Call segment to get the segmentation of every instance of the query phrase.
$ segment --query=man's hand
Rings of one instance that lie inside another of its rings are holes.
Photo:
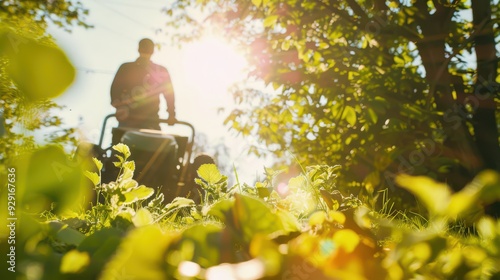
[[[167,124],[171,126],[175,124],[177,122],[177,118],[176,120],[175,116],[169,116],[169,118],[167,120]]]

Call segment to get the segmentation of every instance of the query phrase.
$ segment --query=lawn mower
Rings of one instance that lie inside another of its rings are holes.
[[[130,160],[135,161],[134,179],[146,186],[161,190],[165,197],[165,202],[169,202],[179,196],[188,197],[198,202],[201,191],[194,181],[197,176],[197,169],[203,164],[214,163],[213,158],[207,155],[199,155],[191,162],[195,136],[195,128],[189,122],[178,121],[168,126],[185,126],[192,132],[187,136],[172,134],[157,130],[117,127],[112,128],[113,139],[110,146],[104,147],[104,137],[107,131],[107,123],[112,118],[116,118],[115,114],[109,114],[104,119],[98,144],[93,146],[93,155],[102,162],[104,167],[101,173],[101,181],[105,183],[116,180],[119,171],[112,163],[117,160],[112,146],[121,143],[126,144],[131,152]],[[167,123],[167,119],[160,119],[160,123]]]

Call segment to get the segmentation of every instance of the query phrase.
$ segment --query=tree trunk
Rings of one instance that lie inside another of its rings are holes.
[[[427,2],[420,0],[415,3],[422,15],[419,19],[418,23],[421,28],[423,37],[416,44],[426,72],[426,78],[430,86],[430,94],[434,99],[438,111],[443,112],[443,118],[441,122],[445,134],[444,147],[444,155],[450,158],[458,160],[461,164],[460,168],[454,171],[459,172],[461,176],[457,176],[457,174],[451,174],[446,179],[454,189],[460,189],[472,178],[475,173],[479,171],[482,165],[482,160],[478,155],[478,150],[469,131],[466,126],[462,107],[453,97],[453,89],[454,79],[449,72],[448,66],[449,62],[445,50],[446,46],[445,41],[449,33],[449,28],[451,21],[451,17],[454,12],[454,8],[441,5],[436,5],[436,10],[434,14],[430,14],[427,10]],[[453,181],[457,178],[464,178],[459,181]]]
[[[500,152],[499,135],[495,112],[496,112],[495,97],[498,93],[498,87],[495,86],[497,74],[497,62],[495,46],[495,41],[493,29],[493,23],[491,19],[491,5],[490,1],[480,0],[472,0],[473,20],[475,34],[474,38],[477,67],[477,77],[475,83],[474,95],[470,98],[471,104],[475,109],[473,116],[473,124],[475,140],[480,154],[484,160],[484,169],[492,169],[500,172]]]

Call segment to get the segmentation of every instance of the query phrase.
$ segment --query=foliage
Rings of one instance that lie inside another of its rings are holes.
[[[51,22],[60,27],[69,30],[71,25],[76,24],[86,27],[90,27],[82,19],[88,14],[88,10],[84,8],[80,1],[59,0],[55,1],[45,0],[41,0],[14,1],[2,0],[0,3],[0,18],[4,21],[16,20],[18,18],[30,18],[35,26],[46,26],[47,22]]]
[[[254,186],[238,185],[227,187],[227,178],[212,164],[201,165],[197,182],[208,194],[197,206],[192,200],[179,197],[169,204],[162,203],[162,193],[153,196],[153,189],[139,185],[132,179],[135,166],[133,161],[129,161],[130,151],[126,145],[118,144],[112,148],[117,152],[115,166],[120,170],[116,180],[108,183],[100,183],[102,163],[94,158],[92,171],[87,171],[86,176],[96,193],[95,202],[88,208],[81,208],[70,212],[49,210],[39,214],[22,214],[16,245],[20,249],[17,270],[18,279],[28,276],[43,279],[122,279],[129,277],[156,279],[271,279],[399,279],[429,278],[450,279],[455,277],[470,279],[489,279],[498,274],[500,224],[476,211],[477,205],[499,199],[500,174],[492,172],[483,173],[461,192],[452,195],[447,186],[426,177],[403,176],[398,178],[399,183],[415,194],[429,214],[421,224],[417,227],[391,213],[378,212],[371,208],[368,202],[342,194],[346,188],[337,186],[338,166],[310,166],[300,175],[289,180],[287,192],[282,192],[275,184],[274,178],[278,172],[267,170],[268,177]],[[454,227],[461,220],[473,225],[477,232],[456,231]],[[300,202],[307,204],[306,194],[310,195],[312,203],[304,207],[298,202],[297,193],[303,198]],[[69,186],[55,186],[60,191]],[[70,202],[76,202],[71,198],[64,198]]]
[[[97,159],[71,158],[57,145],[23,149],[14,148],[8,163],[0,162],[0,182],[8,182],[7,187],[1,189],[2,208],[10,211],[1,211],[2,220],[16,216],[15,230],[5,227],[0,228],[0,251],[15,255],[15,272],[4,269],[0,272],[1,278],[36,279],[260,279],[492,279],[500,277],[500,222],[484,215],[482,206],[500,199],[500,174],[490,171],[482,172],[459,192],[453,193],[449,186],[428,177],[403,175],[396,177],[396,182],[416,197],[423,210],[419,213],[394,211],[389,206],[394,198],[385,199],[382,210],[375,209],[375,182],[380,179],[376,174],[366,177],[367,195],[354,195],[350,186],[346,184],[339,166],[321,165],[306,166],[301,173],[284,184],[277,183],[278,170],[266,169],[266,179],[253,185],[238,182],[232,185],[213,163],[200,166],[196,182],[203,190],[200,204],[181,196],[165,205],[161,192],[155,195],[153,189],[139,184],[133,178],[135,163],[130,160],[130,148],[119,143],[112,148],[117,152],[115,166],[119,170],[116,180],[106,183],[101,182],[103,164]],[[343,102],[340,117],[353,134],[362,122],[360,110]],[[38,53],[51,52],[64,61],[64,57],[58,49],[36,41],[30,41]],[[7,81],[5,90],[33,103],[41,101],[11,85],[13,81]],[[48,95],[58,94],[67,84],[67,80],[47,84],[45,80],[40,85],[55,90]],[[4,61],[29,68],[28,64],[20,62],[21,57],[2,53]],[[249,2],[251,11],[274,4],[271,0]],[[308,12],[323,2],[297,2]],[[3,3],[1,10],[30,4],[32,0],[17,4]],[[273,26],[282,19],[276,17],[264,21],[267,28]],[[15,198],[15,208],[7,208],[2,202]],[[361,98],[362,94],[346,96],[345,102],[350,102],[353,96]],[[2,30],[1,36],[17,32]],[[5,139],[14,140],[12,133],[7,133]],[[420,152],[428,151],[423,141]],[[16,83],[26,83],[22,76]],[[25,120],[27,115],[19,115],[19,120]],[[86,192],[91,182],[92,192]],[[2,74],[8,73],[4,66]],[[351,165],[346,172],[354,170]]]
[[[488,86],[488,92],[482,92],[492,108],[498,108],[498,101],[492,101],[498,93],[498,74],[496,70],[490,71],[489,78],[481,76],[468,62],[479,43],[475,43],[478,34],[487,34],[499,17],[499,10],[492,1],[476,1],[484,10],[491,5],[491,21],[486,16],[480,25],[463,15],[471,9],[467,1],[402,1],[307,1],[285,0],[227,1],[223,0],[205,1],[178,0],[167,7],[167,24],[178,29],[180,34],[171,34],[176,42],[186,36],[186,30],[194,29],[189,34],[196,38],[209,24],[247,52],[251,71],[248,83],[242,85],[234,92],[236,102],[240,104],[226,119],[227,125],[244,136],[256,136],[274,155],[283,156],[286,151],[295,154],[301,163],[307,165],[341,163],[344,169],[342,181],[363,188],[368,195],[386,188],[394,191],[394,174],[403,173],[416,175],[423,174],[448,183],[456,189],[463,187],[477,171],[485,166],[498,170],[498,164],[481,165],[481,154],[499,154],[497,125],[486,129],[486,123],[496,123],[495,119],[481,119],[473,114],[483,107],[479,103],[479,90]],[[201,11],[202,21],[193,17],[192,10]],[[262,81],[266,89],[255,85],[255,81]],[[250,151],[260,155],[258,147],[254,146]],[[491,34],[498,38],[498,29]],[[493,145],[480,144],[484,140]],[[482,122],[484,131],[478,127]],[[488,56],[495,57],[495,51]]]
[[[68,27],[74,23],[88,27],[82,20],[87,11],[83,8],[79,2],[69,1],[1,1],[0,8],[0,72],[0,119],[2,123],[4,137],[0,138],[0,162],[4,163],[10,158],[23,151],[32,150],[44,141],[53,144],[58,144],[70,149],[76,146],[75,129],[62,127],[62,119],[54,112],[63,108],[48,99],[60,95],[72,82],[75,75],[75,70],[65,55],[54,43],[51,37],[46,34],[47,23],[51,22],[57,25]]]

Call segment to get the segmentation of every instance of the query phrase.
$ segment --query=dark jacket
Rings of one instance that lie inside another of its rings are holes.
[[[122,64],[118,70],[112,83],[111,90],[111,104],[116,108],[125,108],[129,111],[127,118],[121,121],[119,125],[127,127],[159,129],[159,116],[158,114],[160,101],[159,96],[163,94],[167,103],[167,110],[169,114],[169,118],[175,118],[175,102],[173,89],[170,76],[166,68],[151,62],[148,58],[139,57],[136,61]]]

